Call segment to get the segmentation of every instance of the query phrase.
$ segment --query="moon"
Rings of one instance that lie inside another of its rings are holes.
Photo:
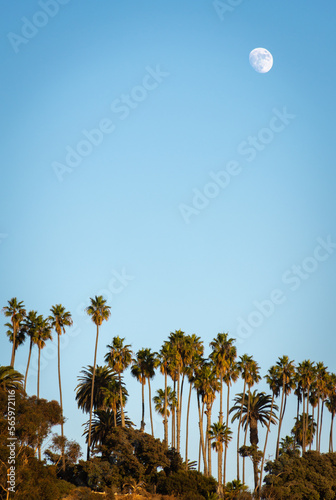
[[[254,70],[260,73],[265,73],[269,72],[273,65],[273,58],[271,53],[267,49],[263,48],[256,48],[250,52],[249,57],[249,61]]]

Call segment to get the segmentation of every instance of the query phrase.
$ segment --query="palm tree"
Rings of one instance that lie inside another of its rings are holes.
[[[103,446],[108,435],[114,427],[121,425],[121,415],[119,410],[116,419],[113,410],[109,409],[100,409],[94,411],[92,422],[91,431],[91,446],[95,446],[101,444]],[[125,426],[128,428],[132,428],[134,424],[126,415],[125,420]],[[86,436],[86,441],[88,441],[89,422],[85,422],[85,429],[83,435]],[[107,453],[106,459],[111,450],[102,450],[103,456]]]
[[[148,380],[149,394],[149,401],[150,415],[151,427],[152,435],[154,435],[153,429],[153,425],[151,405],[151,398],[150,379],[154,377],[155,369],[159,362],[158,358],[156,357],[156,353],[151,352],[151,349],[145,348],[138,351],[131,367],[131,374],[141,383],[142,387],[142,410],[141,431],[144,431],[145,425],[144,416],[145,412],[144,397],[144,387],[146,383],[146,379]]]
[[[206,457],[206,453],[204,437],[203,426],[203,413],[201,410],[201,400],[204,407],[204,402],[206,390],[206,382],[205,369],[204,367],[205,363],[204,363],[195,369],[194,386],[197,392],[197,400],[199,419],[200,444],[200,447],[202,454],[204,466],[204,473],[207,477],[208,473],[208,467]]]
[[[97,328],[95,348],[93,370],[92,382],[91,393],[90,412],[89,427],[88,442],[87,455],[87,460],[91,459],[90,458],[90,454],[91,426],[92,416],[93,398],[95,378],[96,359],[98,342],[99,332],[99,328],[104,320],[107,321],[109,318],[111,313],[110,310],[110,306],[106,306],[106,300],[101,296],[95,296],[94,300],[90,297],[91,305],[86,308],[86,312],[91,318],[93,322]]]
[[[225,497],[230,500],[237,500],[240,498],[241,494],[248,490],[248,487],[242,483],[238,480],[233,480],[232,482],[228,482],[225,487]]]
[[[299,415],[299,419],[295,418],[295,423],[293,428],[291,432],[295,439],[295,443],[299,444],[302,448],[302,452],[304,452],[304,448],[308,445],[313,441],[316,430],[316,423],[313,419],[311,415],[307,415],[304,413],[301,415]]]
[[[159,355],[160,365],[160,372],[164,375],[165,385],[164,411],[164,444],[168,450],[168,425],[167,410],[168,406],[167,395],[167,387],[168,366],[170,358],[170,344],[166,341],[161,348]]]
[[[287,397],[291,390],[295,388],[295,370],[294,361],[289,361],[289,356],[283,356],[276,362],[276,369],[278,374],[279,384],[281,383],[281,393],[282,393],[280,410],[278,431],[276,451],[276,458],[280,457],[279,456],[279,444],[280,438],[281,428],[286,406]]]
[[[132,360],[132,352],[129,345],[124,345],[124,339],[117,336],[112,339],[112,344],[108,345],[107,346],[108,351],[104,359],[109,365],[118,375],[120,387],[120,399],[121,417],[122,427],[125,427],[125,422],[123,406],[122,389],[121,391],[122,384],[121,375],[126,368],[131,364]]]
[[[262,392],[260,393],[255,390],[250,395],[250,405],[246,401],[246,397],[241,393],[236,396],[235,400],[235,405],[230,409],[230,413],[234,412],[231,422],[241,418],[242,427],[246,430],[249,426],[250,432],[251,456],[253,462],[254,474],[255,490],[258,486],[258,473],[257,446],[259,441],[258,434],[258,422],[263,426],[270,423],[275,424],[277,420],[274,410],[278,410],[277,405],[272,404],[272,397]],[[242,407],[242,401],[244,402]]]
[[[216,422],[211,425],[209,432],[209,441],[212,441],[212,448],[215,449],[218,455],[218,494],[221,495],[223,490],[222,479],[222,469],[220,456],[221,458],[223,454],[223,444],[227,448],[229,443],[232,438],[232,431],[224,424],[220,422]],[[226,481],[224,476],[224,485]]]
[[[201,367],[196,370],[195,377],[194,386],[206,407],[206,411],[205,412],[207,417],[206,430],[206,439],[204,443],[203,438],[203,419],[200,413],[200,406],[199,404],[200,428],[200,436],[204,462],[204,472],[206,476],[211,475],[211,443],[208,437],[210,432],[212,408],[216,394],[219,388],[219,384],[216,372],[213,364],[209,362],[204,362]],[[208,462],[206,466],[206,448],[207,450]]]
[[[188,467],[188,450],[189,428],[189,417],[190,411],[191,395],[192,391],[195,372],[195,369],[203,363],[202,358],[204,350],[203,344],[200,338],[193,334],[191,336],[187,336],[188,350],[188,357],[184,369],[184,373],[187,377],[189,382],[189,390],[187,410],[186,423],[186,432],[185,455],[185,459],[186,467]]]
[[[39,401],[40,395],[40,359],[41,351],[45,346],[47,340],[52,340],[51,327],[50,323],[49,323],[48,319],[44,319],[42,315],[37,316],[36,329],[36,341],[38,348],[38,367],[37,390],[37,398]],[[38,446],[38,457],[41,461],[41,443]]]
[[[327,384],[327,376],[328,374],[327,369],[321,361],[316,364],[316,380],[315,380],[317,395],[317,402],[318,410],[317,421],[316,444],[316,451],[320,451],[320,438],[321,440],[320,431],[322,426],[320,405],[321,399],[324,400]]]
[[[329,453],[333,452],[333,429],[334,419],[336,412],[336,375],[334,374],[330,374],[330,380],[328,388],[328,399],[326,402],[326,406],[329,411],[330,411],[331,415],[331,421],[329,437]]]
[[[248,364],[248,368],[245,372],[245,378],[248,389],[248,411],[249,413],[250,401],[250,397],[251,387],[261,379],[260,375],[259,374],[260,368],[256,361],[255,361],[251,358]],[[245,481],[245,456],[243,456],[243,484]],[[244,442],[244,446],[246,446],[247,432],[247,427],[246,425],[245,431]]]
[[[286,454],[292,456],[296,456],[296,457],[300,456],[299,446],[295,441],[294,437],[286,436],[286,437],[281,439],[280,444],[279,452],[279,456]]]
[[[95,379],[93,399],[93,410],[105,410],[110,409],[114,412],[114,416],[116,419],[117,412],[120,408],[120,390],[119,381],[117,378],[115,373],[107,366],[97,366],[95,372]],[[93,371],[93,367],[89,366],[81,371],[83,375],[78,378],[79,382],[76,388],[76,394],[75,398],[78,406],[84,412],[89,413],[91,404],[91,394]],[[122,384],[122,393],[123,405],[126,402],[128,394],[124,384]]]
[[[248,380],[250,366],[252,361],[253,361],[252,356],[249,356],[245,353],[242,357],[241,355],[237,364],[238,369],[241,374],[244,381],[243,398],[241,404],[241,408],[239,420],[238,424],[237,439],[237,480],[239,480],[239,456],[240,458],[239,450],[240,448],[239,443],[242,414],[243,406],[245,402],[244,400],[245,396],[247,380]]]
[[[38,368],[37,391],[37,399],[39,399],[40,389],[40,359],[41,351],[45,346],[47,340],[52,340],[51,327],[50,323],[49,323],[48,319],[44,319],[42,315],[38,315],[36,322],[36,343],[38,347]]]
[[[306,446],[307,442],[306,438],[306,434],[308,431],[308,419],[305,417],[309,415],[309,400],[310,388],[314,380],[315,374],[314,364],[310,360],[306,360],[298,365],[296,375],[296,382],[300,385],[302,392],[303,407],[302,418],[302,431],[303,433],[302,438],[302,442],[303,454],[306,450]],[[304,404],[307,400],[307,405]]]
[[[216,338],[209,344],[212,349],[212,351],[209,357],[213,362],[216,368],[217,373],[219,378],[220,388],[220,399],[219,422],[222,423],[223,421],[223,379],[226,372],[230,365],[230,360],[232,356],[234,356],[236,349],[232,350],[234,339],[232,338],[228,339],[228,333],[218,333]]]
[[[37,319],[38,315],[37,316],[37,311],[32,310],[31,312],[30,310],[25,320],[25,327],[27,335],[30,337],[29,356],[28,354],[27,366],[24,381],[24,390],[26,390],[26,386],[31,356],[32,349],[33,345],[37,343],[36,332]]]
[[[16,332],[15,349],[15,355],[19,346],[23,344],[25,342],[27,330],[26,329],[25,321],[23,319],[19,325]],[[8,328],[6,332],[8,338],[11,343],[13,343],[14,336],[13,325],[14,324],[6,322],[4,326]]]
[[[163,418],[164,430],[165,428],[165,422],[166,416],[168,419],[173,409],[177,404],[176,394],[170,386],[167,386],[167,391],[162,389],[158,389],[155,396],[153,397],[153,401],[155,405],[155,411],[159,413]],[[165,392],[167,392],[167,409],[165,406],[166,396]]]
[[[12,390],[22,390],[22,385],[23,375],[14,369],[10,366],[0,366],[0,388],[6,392]]]
[[[239,377],[239,372],[240,374],[239,368],[235,360],[236,358],[236,348],[232,345],[232,353],[230,356],[230,362],[228,367],[224,376],[224,381],[227,386],[227,406],[226,425],[228,429],[229,420],[230,400],[230,390],[232,383],[235,383]],[[226,472],[227,454],[227,447],[225,447],[224,452],[223,476],[224,480],[224,487],[225,485]]]
[[[279,380],[279,371],[277,366],[273,366],[268,370],[268,374],[265,377],[268,384],[272,392],[272,398],[270,414],[268,422],[263,453],[261,466],[260,471],[260,486],[259,484],[260,490],[262,485],[263,469],[268,438],[270,429],[272,414],[274,406],[275,397],[279,397],[281,380]]]
[[[53,306],[50,308],[51,314],[49,317],[50,324],[55,330],[57,334],[58,340],[58,377],[59,381],[60,403],[62,418],[63,416],[62,390],[61,387],[61,378],[60,355],[60,337],[62,333],[65,333],[65,326],[72,326],[73,323],[70,312],[66,311],[64,307],[60,304],[57,305]],[[64,440],[63,417],[62,419],[61,426],[62,448],[62,468],[64,472],[65,470]]]
[[[14,368],[16,344],[17,333],[19,329],[21,323],[26,316],[26,312],[23,301],[18,302],[17,298],[13,298],[8,301],[8,306],[3,307],[2,311],[4,312],[5,316],[11,318],[13,333],[13,344],[12,351],[10,367]]]
[[[175,332],[171,332],[169,336],[169,342],[172,348],[170,352],[173,357],[173,363],[175,366],[176,371],[177,389],[177,398],[176,421],[176,432],[177,442],[176,447],[178,454],[180,451],[180,441],[181,419],[182,396],[183,384],[181,388],[181,374],[185,365],[185,353],[187,345],[186,337],[184,332],[180,330],[175,330]]]

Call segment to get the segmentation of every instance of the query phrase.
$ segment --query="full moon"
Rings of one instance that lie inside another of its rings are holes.
[[[273,59],[272,55],[269,51],[264,48],[256,48],[250,52],[249,57],[249,61],[254,70],[260,73],[264,73],[269,72],[273,65]]]

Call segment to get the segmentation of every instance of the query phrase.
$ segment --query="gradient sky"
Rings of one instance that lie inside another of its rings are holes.
[[[107,346],[115,334],[125,338],[135,351],[144,346],[158,350],[171,331],[178,329],[201,336],[208,354],[210,341],[222,331],[237,339],[238,355],[249,353],[260,363],[262,375],[284,353],[297,362],[307,359],[322,361],[335,373],[335,282],[336,260],[335,188],[336,184],[334,138],[336,107],[335,94],[336,5],[330,2],[322,6],[310,0],[292,2],[262,1],[222,2],[223,10],[220,16],[210,0],[135,1],[64,1],[42,16],[44,1],[20,0],[7,3],[0,20],[2,65],[1,94],[2,175],[0,204],[1,308],[14,296],[44,316],[55,303],[61,303],[72,313],[75,325],[63,340],[62,359],[63,394],[66,436],[83,444],[81,425],[86,419],[74,403],[74,391],[81,368],[93,363],[95,328],[83,311],[91,296],[103,294],[111,307],[111,318],[101,329],[97,362],[102,365]],[[42,355],[41,397],[58,400],[56,338]],[[266,47],[274,56],[274,66],[268,74],[257,74],[249,64],[249,52],[256,47]],[[139,384],[126,373],[125,378],[130,395],[126,410],[138,426],[141,418]],[[11,347],[5,334],[5,317],[1,315],[1,364],[9,364]],[[28,342],[17,351],[15,368],[24,371],[27,359]],[[87,155],[77,158],[78,167],[65,162],[68,151],[78,148]],[[28,394],[36,394],[36,352],[28,384]],[[96,146],[81,142],[100,125],[105,132],[91,136]],[[234,445],[227,479],[235,475]],[[155,417],[155,435],[162,437],[161,418]],[[198,459],[196,438],[190,445],[191,459]],[[159,374],[153,384],[153,392],[164,384]],[[56,176],[55,164],[63,164],[64,172]],[[287,411],[296,414],[294,397]],[[212,184],[217,172],[222,186]],[[183,216],[186,205],[191,209],[187,218]],[[242,392],[242,382],[232,392]],[[291,419],[283,433],[290,432]]]

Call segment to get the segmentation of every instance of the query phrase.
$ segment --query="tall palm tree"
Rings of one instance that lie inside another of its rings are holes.
[[[108,364],[118,375],[120,387],[120,399],[121,417],[121,421],[122,427],[125,427],[125,420],[123,406],[122,389],[121,391],[122,384],[121,375],[126,368],[131,364],[132,360],[132,353],[130,345],[124,345],[124,339],[117,336],[112,339],[112,343],[109,345],[107,345],[108,352],[106,354],[104,359]]]
[[[251,387],[261,379],[260,375],[259,374],[260,368],[256,361],[255,362],[252,358],[248,365],[248,369],[245,374],[247,387],[248,387],[248,410],[249,412],[250,405],[250,401]],[[243,483],[245,483],[245,456],[243,456]],[[245,431],[244,442],[244,446],[246,446],[247,432],[247,427],[246,425]]]
[[[167,389],[168,385],[167,381],[168,371],[168,366],[170,358],[170,344],[166,341],[165,341],[159,353],[160,367],[160,372],[164,375],[165,385],[164,409],[164,444],[168,450],[168,419],[167,415],[168,411],[167,410],[168,406],[167,395]]]
[[[16,345],[16,341],[17,333],[19,329],[21,323],[26,316],[26,312],[23,301],[19,301],[14,297],[8,301],[8,305],[2,308],[3,313],[4,312],[5,316],[11,318],[13,333],[13,344],[12,351],[10,367],[14,368],[15,357]]]
[[[310,388],[314,380],[315,372],[314,363],[309,360],[305,360],[298,365],[296,373],[296,379],[297,383],[301,386],[302,394],[303,407],[302,418],[302,433],[303,431],[302,440],[302,448],[303,454],[306,450],[306,446],[307,442],[306,435],[308,431],[308,422],[309,408],[309,402]]]
[[[52,340],[51,327],[48,319],[43,318],[43,315],[38,315],[36,323],[36,343],[38,347],[38,368],[37,391],[37,399],[41,398],[40,397],[40,359],[41,351],[45,346],[47,340]]]
[[[241,409],[238,423],[237,438],[237,480],[241,479],[239,478],[239,460],[240,456],[239,452],[240,446],[240,432],[242,416],[243,407],[245,402],[244,400],[246,391],[246,385],[248,380],[250,367],[251,363],[253,360],[252,356],[247,356],[249,355],[245,354],[240,356],[237,365],[238,369],[241,374],[244,381],[243,398],[241,404]]]
[[[232,350],[234,339],[232,338],[228,338],[228,333],[218,333],[216,338],[209,344],[212,349],[212,351],[209,357],[213,362],[216,368],[218,374],[220,386],[220,399],[219,422],[222,423],[223,421],[223,379],[226,372],[230,365],[230,358],[235,354],[236,349]]]
[[[209,432],[209,441],[212,441],[212,446],[216,451],[218,455],[218,494],[221,495],[223,490],[222,479],[222,469],[220,457],[222,456],[223,452],[223,445],[227,448],[229,443],[232,438],[232,431],[224,424],[220,422],[216,422],[211,425]],[[224,484],[226,483],[226,479],[224,476]]]
[[[280,457],[279,456],[279,446],[281,429],[285,411],[286,406],[287,396],[290,394],[291,390],[295,388],[295,368],[294,361],[289,361],[289,356],[283,355],[276,363],[276,368],[278,376],[278,381],[280,385],[281,382],[281,402],[279,418],[278,432],[276,450],[276,458]]]
[[[197,400],[199,420],[200,443],[200,447],[202,454],[204,466],[204,473],[207,477],[208,473],[208,468],[206,456],[205,442],[204,438],[203,425],[203,413],[201,410],[201,401],[204,405],[204,401],[206,390],[206,379],[204,365],[206,364],[204,363],[195,369],[194,386],[197,392]]]
[[[250,405],[248,405],[247,398],[241,393],[236,396],[235,400],[235,405],[230,409],[230,413],[234,413],[231,422],[241,418],[242,425],[244,429],[249,428],[250,432],[250,442],[252,449],[251,455],[253,463],[255,488],[257,489],[259,481],[258,476],[258,472],[257,446],[259,441],[258,434],[258,422],[263,426],[268,425],[269,421],[273,424],[278,420],[274,410],[278,410],[277,404],[272,406],[272,397],[262,392],[260,393],[255,390],[250,395]],[[244,401],[242,411],[242,401]]]
[[[317,421],[316,444],[316,451],[320,451],[320,439],[321,417],[321,408],[320,410],[321,403],[321,399],[323,401],[326,390],[327,382],[327,376],[328,374],[327,369],[321,361],[316,364],[316,380],[315,380],[317,395],[317,402],[318,410]]]
[[[143,348],[138,351],[131,367],[131,374],[141,383],[142,387],[142,410],[141,431],[144,431],[145,426],[144,417],[145,412],[144,397],[144,387],[148,379],[149,397],[149,405],[150,413],[151,429],[152,435],[154,435],[153,428],[153,423],[151,405],[151,396],[150,379],[154,377],[155,369],[159,362],[156,353],[151,352],[151,349]]]
[[[36,344],[37,339],[36,336],[36,330],[37,318],[38,316],[37,311],[31,310],[27,315],[25,319],[25,326],[26,332],[30,339],[29,353],[28,355],[27,366],[25,374],[24,383],[24,390],[26,390],[26,387],[29,367],[30,363],[31,355],[33,345]]]
[[[228,428],[229,421],[230,399],[230,389],[233,383],[235,383],[239,377],[239,372],[240,374],[239,368],[236,362],[236,348],[232,345],[232,353],[230,356],[230,361],[229,366],[226,371],[224,377],[224,381],[227,386],[227,407],[226,424],[226,428]],[[224,451],[223,477],[226,478],[226,474],[227,452],[227,448],[225,446]],[[225,485],[225,478],[224,480],[224,487]]]
[[[211,421],[212,407],[215,400],[216,394],[219,388],[219,384],[217,374],[214,365],[208,361],[203,363],[199,370],[196,372],[194,385],[197,390],[199,390],[203,401],[206,407],[206,411],[205,411],[207,419],[206,428],[206,440],[205,440],[203,457],[205,460],[206,454],[205,450],[207,449],[207,454],[208,460],[207,467],[205,467],[205,475],[211,475],[211,470],[212,466],[211,459],[211,443],[208,438],[211,425]],[[201,419],[202,427],[203,429],[203,419]],[[201,435],[201,441],[202,439],[202,433]]]
[[[195,369],[203,363],[202,357],[204,352],[204,348],[203,343],[200,338],[194,334],[190,335],[192,336],[187,336],[188,348],[188,357],[184,369],[184,373],[187,377],[189,382],[189,390],[187,410],[186,423],[186,432],[185,453],[185,457],[186,469],[188,466],[188,451],[189,429],[189,420],[191,397],[195,373]]]
[[[64,306],[58,304],[50,308],[51,314],[49,317],[50,325],[55,329],[58,339],[58,377],[59,381],[60,403],[62,417],[61,426],[62,448],[61,452],[62,456],[62,468],[65,472],[65,465],[64,442],[63,412],[61,381],[60,351],[60,337],[62,333],[65,333],[65,326],[72,326],[73,322],[70,312],[66,311]]]
[[[12,390],[22,390],[22,386],[23,376],[22,374],[15,370],[10,366],[0,366],[0,389],[6,392]]]
[[[260,471],[260,482],[259,486],[261,490],[262,485],[263,471],[264,464],[268,437],[270,429],[272,414],[274,406],[274,402],[275,398],[279,396],[281,380],[279,378],[279,371],[277,366],[272,366],[268,371],[268,373],[265,378],[272,392],[272,397],[270,414],[268,422],[264,446]]]
[[[36,331],[36,341],[38,348],[38,368],[37,391],[37,398],[39,401],[40,395],[40,361],[41,351],[45,346],[47,340],[52,340],[51,327],[48,319],[44,319],[42,315],[37,316]],[[41,461],[41,446],[39,443],[38,448],[38,457]]]
[[[111,313],[110,310],[110,306],[106,306],[106,300],[101,296],[95,296],[95,298],[90,298],[91,304],[86,308],[86,312],[91,318],[97,329],[96,336],[95,349],[94,356],[93,371],[91,393],[90,411],[89,428],[88,440],[87,455],[87,460],[91,459],[90,458],[91,430],[92,414],[93,400],[95,377],[96,359],[99,333],[99,329],[103,321],[107,321],[109,318]]]
[[[330,381],[328,387],[328,398],[326,402],[326,406],[329,411],[330,411],[331,415],[331,421],[329,437],[329,453],[333,452],[333,428],[334,420],[336,412],[336,375],[334,374],[330,374]]]
[[[177,398],[176,421],[176,447],[178,454],[180,451],[180,441],[182,402],[182,396],[183,384],[181,388],[181,376],[185,363],[185,353],[187,346],[187,340],[184,332],[180,330],[175,330],[175,332],[171,332],[169,336],[169,341],[172,347],[171,353],[174,357],[174,364],[176,369],[177,391]]]

